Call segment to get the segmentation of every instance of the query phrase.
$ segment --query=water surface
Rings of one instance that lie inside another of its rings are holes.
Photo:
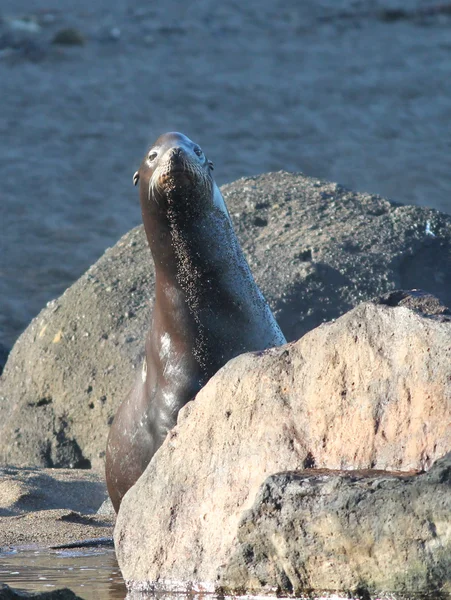
[[[147,145],[165,131],[180,130],[199,143],[214,162],[218,184],[272,170],[298,171],[408,203],[431,206],[451,213],[451,14],[420,15],[417,10],[440,5],[440,0],[228,0],[222,3],[212,0],[134,3],[115,0],[39,0],[1,0],[0,18],[27,16],[36,19],[40,28],[30,49],[1,57],[0,163],[1,241],[0,256],[0,343],[9,348],[34,315],[75,280],[118,238],[141,220],[137,192],[131,180]],[[86,37],[84,46],[57,48],[46,43],[57,29],[74,26]],[[386,10],[401,7],[406,14],[400,18]]]
[[[32,592],[42,592],[64,587],[68,587],[75,593],[86,600],[123,600],[127,592],[112,548],[95,548],[91,549],[61,550],[50,551],[46,550],[16,550],[0,553],[0,582],[10,586]]]

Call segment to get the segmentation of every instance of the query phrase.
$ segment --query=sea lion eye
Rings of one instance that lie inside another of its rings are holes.
[[[148,160],[151,161],[155,160],[156,156],[157,158],[157,153],[155,152],[150,152],[148,156]]]
[[[195,146],[194,148],[194,152],[195,152],[197,156],[201,157],[203,154],[203,153],[200,147],[199,146]]]

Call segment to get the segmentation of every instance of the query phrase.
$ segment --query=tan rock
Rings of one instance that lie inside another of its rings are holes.
[[[237,527],[242,512],[250,507],[261,484],[270,474],[313,466],[334,469],[386,469],[407,471],[425,469],[451,449],[451,320],[445,316],[427,316],[404,306],[389,306],[407,302],[401,297],[385,299],[386,305],[362,304],[336,321],[319,327],[294,343],[261,353],[243,355],[228,363],[180,413],[177,427],[171,432],[139,481],[124,497],[114,534],[118,560],[125,579],[136,587],[158,585],[165,588],[186,589],[189,581],[196,587],[213,589],[221,566],[228,563],[236,539]]]

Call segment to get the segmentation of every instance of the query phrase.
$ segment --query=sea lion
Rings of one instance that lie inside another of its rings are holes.
[[[109,433],[106,455],[106,478],[109,495],[117,513],[124,494],[138,479],[176,421],[178,412],[226,362],[244,352],[261,350],[282,344],[286,341],[267,303],[255,282],[236,237],[226,205],[212,175],[213,166],[199,146],[182,134],[173,132],[162,135],[150,149],[133,179],[135,185],[139,182],[140,200],[145,231],[155,266],[155,299],[150,330],[146,339],[144,363],[131,393],[120,405]]]

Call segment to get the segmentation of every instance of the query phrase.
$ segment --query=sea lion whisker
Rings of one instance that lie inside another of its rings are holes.
[[[148,200],[151,201],[151,198],[155,196],[154,191],[154,183],[153,178],[151,178],[149,179],[148,188]],[[158,205],[158,201],[156,201],[157,203]]]

